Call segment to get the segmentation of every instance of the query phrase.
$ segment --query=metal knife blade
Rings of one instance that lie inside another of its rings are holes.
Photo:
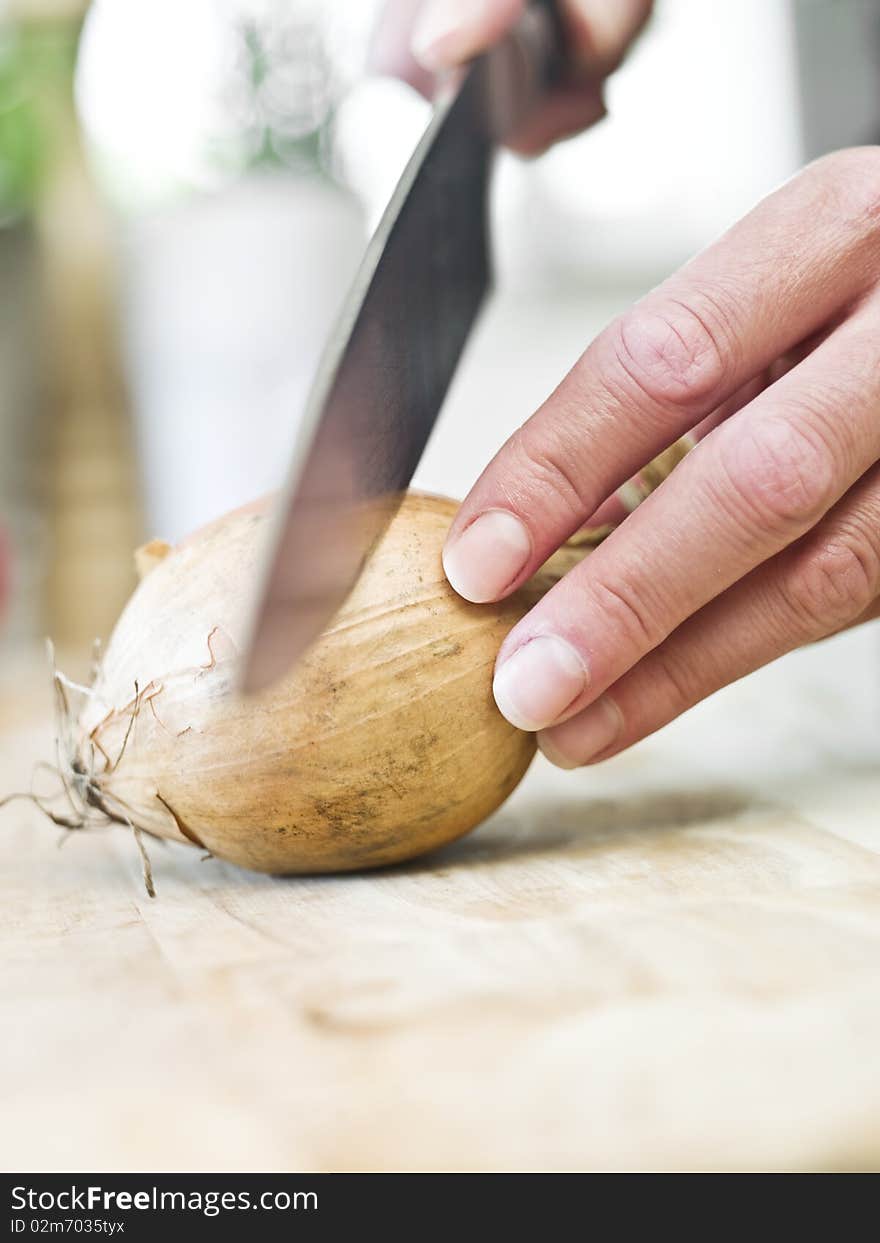
[[[395,512],[430,436],[465,342],[490,283],[487,196],[493,150],[527,114],[555,72],[559,41],[551,4],[538,4],[527,10],[519,26],[506,40],[468,66],[456,90],[440,105],[407,166],[373,237],[319,366],[299,432],[287,486],[278,503],[243,672],[243,690],[258,691],[280,677],[322,631],[355,585],[370,549]]]

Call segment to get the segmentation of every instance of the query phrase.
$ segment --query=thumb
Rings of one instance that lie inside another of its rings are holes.
[[[438,71],[450,68],[480,53],[500,40],[520,17],[525,7],[525,0],[427,0],[419,14],[413,30],[411,47],[413,55],[420,64],[431,71]]]

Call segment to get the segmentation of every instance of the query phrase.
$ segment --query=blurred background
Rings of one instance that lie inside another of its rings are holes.
[[[176,539],[209,517],[279,484],[320,347],[392,185],[426,122],[430,106],[405,83],[368,73],[368,51],[379,0],[0,0],[0,526],[12,548],[13,590],[0,641],[7,658],[42,634],[81,651],[109,630],[132,585],[132,548],[148,536]],[[500,158],[494,193],[497,289],[472,341],[415,483],[460,497],[507,434],[535,408],[602,325],[817,153],[880,137],[880,4],[862,0],[658,0],[654,19],[608,91],[609,119],[534,162]]]

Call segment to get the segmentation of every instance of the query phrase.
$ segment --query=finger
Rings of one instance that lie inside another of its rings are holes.
[[[518,727],[540,729],[582,709],[660,643],[690,615],[813,527],[855,480],[880,456],[880,377],[875,359],[880,316],[872,306],[842,328],[795,369],[711,434],[681,462],[659,491],[655,492],[596,551],[558,583],[513,630],[502,646],[496,668],[495,697],[501,712]]]
[[[419,63],[434,72],[453,67],[485,50],[500,39],[520,18],[525,7],[525,0],[428,0],[419,13],[412,36],[412,52]],[[618,65],[630,43],[646,22],[652,7],[651,0],[564,0],[560,7],[568,59],[574,74],[589,72],[598,82]]]
[[[367,65],[370,72],[398,78],[408,83],[428,99],[434,94],[435,76],[415,60],[410,46],[414,27],[423,0],[384,0],[371,35],[367,56]]]
[[[600,86],[588,84],[562,87],[552,91],[542,103],[540,108],[515,132],[508,145],[519,154],[527,156],[539,156],[554,143],[578,133],[601,120],[607,113]]]
[[[682,437],[626,482],[591,515],[584,525],[586,529],[620,525],[666,478],[697,442],[699,428]]]
[[[576,767],[616,754],[665,725],[709,695],[793,649],[877,617],[880,607],[880,467],[873,467],[809,535],[754,572],[685,623],[586,710],[539,735],[539,744],[550,760],[562,767]]]
[[[866,623],[880,619],[880,597],[872,602],[870,606],[852,622],[848,623],[837,631],[833,632],[834,634],[841,633],[846,630],[853,629]]]
[[[433,72],[451,68],[487,49],[500,40],[521,16],[525,7],[525,0],[427,0],[418,15],[412,35],[411,48],[415,59],[425,68]]]
[[[651,8],[651,0],[569,0],[560,7],[565,28],[567,69],[566,80],[543,100],[541,105],[507,144],[521,155],[536,156],[556,142],[593,125],[607,114],[602,94],[602,80],[619,63],[629,43],[645,23]],[[412,60],[424,69],[436,72],[453,67],[483,51],[503,37],[522,15],[525,0],[480,0],[463,4],[460,0],[429,0],[419,12],[410,41]],[[401,68],[399,62],[393,71],[411,81],[416,79],[411,69]]]
[[[788,352],[758,376],[744,384],[729,398],[698,424],[684,437],[626,482],[591,515],[584,525],[589,528],[618,525],[659,485],[679,459],[669,462],[669,470],[650,470],[657,464],[662,467],[664,455],[680,446],[686,450],[706,437],[711,431],[747,405],[766,388],[784,375],[817,346],[827,333],[813,335],[794,350]]]
[[[872,150],[868,158],[864,152],[843,152],[822,160],[761,204],[725,236],[603,331],[540,410],[508,441],[478,481],[453,522],[443,558],[450,583],[474,603],[497,599],[515,589],[640,466],[698,423],[787,350],[824,325],[840,308],[868,290],[880,258],[878,212],[869,210],[865,168],[871,169],[871,191],[880,201],[880,156]],[[856,156],[862,182],[854,189]],[[848,182],[847,195],[836,186]]]
[[[643,468],[617,489],[586,522],[586,526],[618,525],[644,501],[659,485],[659,481]],[[715,410],[675,443],[689,449],[698,443],[725,420],[745,406],[770,384],[770,368],[759,376],[743,385],[728,399],[720,404]],[[660,461],[671,450],[665,450],[654,462]]]
[[[645,25],[652,9],[652,0],[563,0],[561,11],[567,38],[567,47],[571,60],[598,79],[606,76],[618,66],[631,43]]]

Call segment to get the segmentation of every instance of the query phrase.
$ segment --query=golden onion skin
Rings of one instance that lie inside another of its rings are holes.
[[[316,873],[370,868],[410,859],[461,836],[485,819],[515,788],[535,754],[535,738],[510,726],[496,709],[490,688],[494,663],[502,639],[528,607],[522,594],[496,606],[467,604],[451,590],[443,574],[440,552],[457,504],[445,499],[410,492],[370,558],[357,587],[323,636],[284,680],[264,694],[244,699],[235,689],[267,518],[260,509],[231,513],[159,561],[137,588],[114,630],[80,725],[77,765],[90,775],[93,788],[109,813],[157,835],[191,842],[240,866],[271,873]]]

